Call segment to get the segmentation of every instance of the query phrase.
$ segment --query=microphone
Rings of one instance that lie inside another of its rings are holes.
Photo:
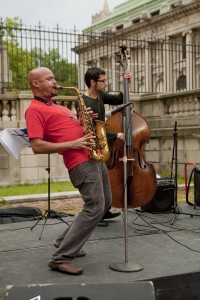
[[[130,103],[123,105],[111,111],[106,111],[105,113],[105,117],[109,118],[110,117],[117,112],[119,112],[123,111],[125,107],[132,104],[133,103]]]
[[[106,111],[105,113],[105,117],[108,118],[112,116],[112,111]]]

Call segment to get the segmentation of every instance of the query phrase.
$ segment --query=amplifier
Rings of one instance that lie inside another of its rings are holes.
[[[200,169],[196,168],[194,170],[194,202],[195,206],[200,207]]]
[[[175,184],[174,179],[173,179],[170,177],[164,177],[162,178],[157,178],[157,190],[152,200],[148,203],[141,207],[144,210],[150,212],[159,212],[170,211],[173,209],[174,203],[174,196]]]

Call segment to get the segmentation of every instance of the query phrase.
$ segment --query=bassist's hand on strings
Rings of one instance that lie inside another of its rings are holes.
[[[126,79],[128,80],[128,85],[130,85],[132,76],[132,73],[128,70],[126,70],[126,71],[122,73],[122,76]],[[122,94],[124,90],[124,85],[121,90]]]
[[[124,141],[124,133],[117,133],[117,138],[121,140],[122,141]]]
[[[128,79],[129,83],[132,77],[132,73],[128,70],[126,70],[126,71],[121,74],[123,75],[125,79]]]

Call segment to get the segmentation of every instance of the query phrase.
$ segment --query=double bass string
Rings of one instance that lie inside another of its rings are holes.
[[[125,129],[125,142],[127,146],[127,157],[128,159],[132,158],[133,160],[133,146],[132,135],[130,135],[131,130],[132,132],[131,120],[132,116],[130,112],[129,111],[127,118],[127,127]],[[129,176],[132,176],[133,172],[133,161],[128,161],[127,173],[126,184]]]

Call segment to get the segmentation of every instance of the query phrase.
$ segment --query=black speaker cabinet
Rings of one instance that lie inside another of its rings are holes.
[[[157,178],[157,190],[153,199],[148,203],[141,207],[144,211],[153,212],[158,212],[171,211],[174,205],[174,193],[175,187],[174,180],[169,177],[165,177],[163,178]]]
[[[195,206],[200,207],[200,169],[196,168],[194,170],[194,202]]]
[[[137,281],[139,282],[119,283],[114,283],[80,284],[67,284],[63,285],[53,284],[43,284],[37,285],[35,284],[27,286],[9,286],[6,291],[6,300],[122,300],[120,299],[129,300],[155,300],[155,293],[153,283],[149,281]]]

